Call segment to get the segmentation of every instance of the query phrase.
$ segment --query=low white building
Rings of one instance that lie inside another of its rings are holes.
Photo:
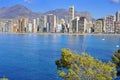
[[[62,30],[62,25],[60,24],[58,24],[56,28],[56,32],[61,32]]]

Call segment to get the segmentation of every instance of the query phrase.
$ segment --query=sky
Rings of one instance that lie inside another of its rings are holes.
[[[93,17],[97,19],[97,18],[101,18],[105,17],[105,16],[110,14],[114,14],[118,11],[120,10],[120,0],[0,0],[0,7],[13,6],[13,5],[20,4],[24,5],[28,8],[35,12],[45,12],[51,10],[64,8],[65,9],[69,9],[70,6],[74,5],[76,11],[86,11],[90,12]]]

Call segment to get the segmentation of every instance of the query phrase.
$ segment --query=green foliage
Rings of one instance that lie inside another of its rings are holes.
[[[120,67],[120,50],[117,50],[113,56],[112,57],[113,62],[118,66],[116,67]]]
[[[116,78],[116,65],[111,62],[105,63],[102,62],[102,61],[94,59],[94,58],[85,53],[78,55],[80,54],[75,54],[75,53],[68,49],[62,49],[62,57],[61,59],[56,61],[56,65],[57,65],[58,72],[61,78],[63,78],[65,80],[111,80],[115,78]]]
[[[8,80],[8,78],[1,78],[0,80]]]

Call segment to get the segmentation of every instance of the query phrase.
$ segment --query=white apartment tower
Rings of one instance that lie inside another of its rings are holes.
[[[69,28],[69,32],[72,32],[72,20],[74,20],[74,6],[71,6],[69,9],[68,18]]]

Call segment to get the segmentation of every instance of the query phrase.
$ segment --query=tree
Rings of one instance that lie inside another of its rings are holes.
[[[80,54],[75,53],[73,52],[69,49],[62,49],[62,57],[61,59],[56,61],[57,69],[60,76],[62,78],[65,80],[111,80],[115,78],[116,78],[116,65],[113,63],[112,62],[104,63],[101,61],[97,59],[95,59],[87,54],[86,53]]]
[[[116,67],[120,67],[120,50],[116,50],[118,51],[115,51],[115,53],[112,57],[113,62],[118,66]]]
[[[1,78],[0,80],[8,80],[8,78]]]

